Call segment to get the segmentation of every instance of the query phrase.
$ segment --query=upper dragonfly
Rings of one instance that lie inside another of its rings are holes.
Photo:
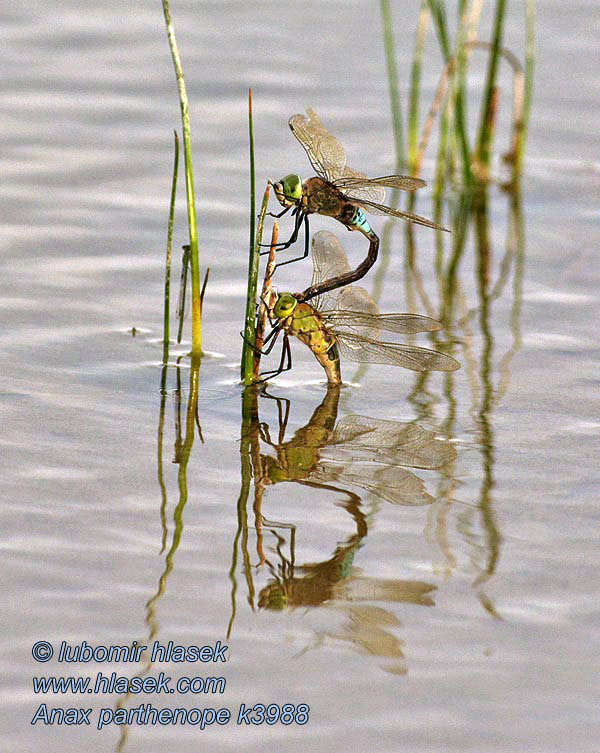
[[[296,173],[288,175],[278,182],[271,182],[278,201],[284,208],[278,218],[291,209],[296,218],[294,230],[288,242],[279,244],[279,248],[286,248],[296,241],[301,225],[305,224],[305,248],[303,256],[284,263],[307,257],[309,250],[308,215],[315,213],[333,217],[345,225],[348,230],[361,232],[371,241],[368,256],[357,268],[334,280],[325,280],[317,286],[313,285],[305,290],[299,298],[304,301],[328,291],[354,282],[363,277],[376,261],[379,245],[379,238],[369,224],[363,210],[376,214],[383,214],[402,218],[411,222],[440,230],[447,230],[433,221],[418,215],[389,207],[384,204],[386,187],[413,191],[426,185],[424,181],[415,177],[395,175],[370,178],[348,167],[346,153],[342,145],[323,125],[314,110],[309,108],[306,116],[299,114],[293,115],[289,121],[290,129],[305,150],[310,161],[318,176],[303,181]]]

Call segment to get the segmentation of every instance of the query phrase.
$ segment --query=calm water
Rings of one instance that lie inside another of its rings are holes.
[[[598,741],[598,447],[600,407],[598,397],[598,123],[597,3],[539,3],[536,88],[521,212],[523,245],[516,240],[509,198],[498,189],[490,191],[491,301],[481,309],[471,238],[457,276],[455,324],[447,336],[464,367],[449,379],[433,373],[425,382],[385,367],[344,368],[350,387],[328,394],[315,360],[296,342],[294,370],[276,381],[257,405],[263,428],[254,427],[240,443],[241,399],[237,381],[248,239],[246,91],[254,87],[259,186],[292,170],[308,176],[306,158],[286,128],[289,115],[312,105],[346,145],[352,165],[379,174],[393,172],[392,140],[379,15],[364,3],[176,3],[173,9],[191,97],[201,224],[201,257],[212,268],[205,305],[205,346],[213,355],[202,361],[199,415],[204,443],[197,436],[187,468],[189,499],[180,505],[176,463],[177,372],[171,370],[165,404],[162,466],[157,463],[164,243],[174,129],[179,123],[173,76],[159,3],[113,4],[77,1],[7,7],[3,13],[1,169],[2,318],[3,594],[2,751],[232,751],[490,752],[593,753]],[[201,731],[193,726],[86,727],[29,725],[38,705],[88,707],[114,709],[118,695],[35,695],[33,675],[133,674],[140,670],[173,675],[224,675],[227,685],[224,695],[132,696],[125,705],[232,708],[233,722]],[[189,645],[228,643],[228,664],[37,664],[31,658],[31,644],[42,639],[52,643],[129,644],[132,640]],[[391,228],[391,258],[379,296],[382,311],[427,310],[404,265],[405,233],[400,221]],[[307,726],[236,726],[237,707],[261,703],[310,704]],[[437,312],[434,234],[415,230],[422,289]],[[409,2],[397,20],[401,75],[406,81],[418,2]],[[280,287],[304,288],[311,275],[308,261],[281,273]],[[520,50],[520,15],[509,18],[506,45]],[[365,243],[343,233],[352,262],[359,262]],[[433,55],[425,77],[427,101],[436,83],[437,63]],[[376,447],[355,438],[357,426],[376,429]],[[180,203],[175,243],[185,243],[185,207]],[[264,475],[246,489],[249,462]],[[183,423],[189,370],[181,368]],[[329,221],[316,219],[310,227],[336,230]],[[278,418],[289,408],[285,437]],[[508,106],[510,79],[506,77],[502,94]],[[417,210],[430,213],[427,193]]]

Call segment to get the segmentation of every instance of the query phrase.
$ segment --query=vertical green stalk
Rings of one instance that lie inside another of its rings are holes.
[[[249,138],[249,155],[250,177],[250,234],[249,245],[251,255],[254,249],[256,214],[255,208],[256,204],[255,193],[255,161],[254,146],[253,123],[252,90],[253,89],[249,88],[248,95],[248,116]]]
[[[256,296],[258,276],[260,252],[255,236],[256,217],[255,180],[255,165],[253,123],[252,92],[250,87],[248,94],[249,159],[250,175],[250,226],[249,249],[248,276],[247,296],[245,316],[244,339],[242,348],[241,371],[241,379],[246,386],[252,383],[253,353],[250,343],[254,343],[256,326]]]
[[[461,0],[459,4],[459,25],[457,34],[455,55],[457,59],[455,85],[455,115],[457,123],[457,133],[463,164],[463,178],[466,187],[472,184],[471,151],[468,139],[468,116],[466,111],[467,93],[466,75],[467,63],[466,47],[469,37],[469,22],[465,0]]]
[[[398,74],[395,56],[392,18],[389,0],[380,0],[384,38],[384,45],[390,96],[391,111],[396,152],[396,171],[401,173],[405,162],[404,149],[404,140],[400,100],[398,88]]]
[[[456,53],[458,61],[450,82],[450,94],[448,98],[448,108],[454,107],[454,135],[457,137],[463,164],[463,179],[465,186],[469,186],[472,182],[470,150],[468,142],[464,67],[466,63],[464,55],[463,43],[466,26],[466,17],[463,11],[462,20],[457,37],[457,49]],[[447,65],[452,58],[448,25],[445,9],[439,0],[428,0],[441,51]]]
[[[409,97],[408,128],[408,159],[409,171],[412,176],[417,174],[419,159],[419,105],[422,65],[426,34],[430,16],[430,11],[427,6],[426,0],[422,0],[419,14],[411,74],[411,81]]]
[[[428,4],[433,18],[439,44],[445,61],[448,62],[451,55],[450,50],[450,45],[447,20],[444,7],[439,0],[428,0]]]
[[[506,0],[497,0],[491,50],[489,58],[484,95],[481,112],[476,152],[479,165],[485,172],[489,168],[491,153],[491,145],[493,133],[492,120],[492,113],[494,106],[494,94],[500,53],[502,42],[503,25],[506,6]]]
[[[244,339],[242,349],[241,378],[244,385],[248,386],[254,382],[254,353],[250,343],[254,344],[256,332],[256,303],[260,250],[265,217],[270,193],[270,187],[268,183],[263,197],[255,239],[250,244],[246,312],[244,332]],[[250,225],[253,226],[253,220]]]
[[[177,181],[179,158],[179,139],[176,131],[174,131],[174,158],[168,224],[166,256],[164,294],[164,311],[163,342],[163,365],[166,366],[169,356],[170,328],[170,287],[173,231]],[[166,369],[163,373],[166,375]]]
[[[526,23],[525,77],[524,92],[523,113],[518,135],[516,142],[514,171],[517,176],[521,173],[529,120],[531,102],[533,86],[534,63],[535,47],[535,29],[534,25],[535,13],[535,0],[526,0],[525,9]]]
[[[202,351],[202,305],[200,295],[200,282],[197,225],[192,158],[192,152],[189,113],[188,101],[182,65],[175,36],[168,0],[162,0],[163,11],[166,25],[168,38],[176,74],[180,103],[184,149],[189,234],[192,281],[192,354],[200,355]]]

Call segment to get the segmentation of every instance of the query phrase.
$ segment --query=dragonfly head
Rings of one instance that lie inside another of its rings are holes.
[[[276,197],[281,205],[285,207],[289,207],[298,203],[302,197],[302,180],[298,175],[290,174],[283,178],[280,182],[273,183],[274,190]]]
[[[273,308],[273,312],[276,317],[283,320],[291,316],[298,303],[297,299],[290,293],[281,293],[279,296]]]

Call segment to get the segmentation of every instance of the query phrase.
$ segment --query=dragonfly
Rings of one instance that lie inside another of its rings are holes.
[[[461,366],[455,359],[443,353],[416,346],[380,341],[381,331],[408,334],[441,330],[442,325],[432,318],[410,313],[381,314],[374,300],[365,289],[359,286],[347,285],[333,295],[329,290],[316,297],[312,305],[301,301],[298,296],[286,292],[278,295],[273,291],[268,304],[269,317],[273,328],[264,343],[271,341],[262,354],[269,354],[279,335],[284,333],[281,359],[278,368],[262,373],[263,381],[290,369],[292,364],[289,336],[293,335],[308,346],[325,371],[329,384],[341,384],[340,356],[351,361],[394,365],[417,371],[453,371]],[[322,230],[313,235],[312,246],[313,276],[311,285],[318,289],[324,280],[336,280],[349,273],[350,268],[345,251],[339,240],[332,232]]]
[[[332,217],[344,224],[349,231],[359,231],[370,241],[368,256],[355,270],[349,270],[336,279],[322,280],[318,286],[313,285],[302,293],[298,300],[303,302],[327,291],[353,283],[364,276],[376,261],[379,248],[379,238],[370,226],[364,211],[398,217],[420,225],[439,230],[448,230],[440,225],[422,216],[389,207],[384,204],[386,187],[413,191],[426,185],[425,181],[415,177],[396,175],[371,178],[348,167],[345,148],[324,126],[313,109],[309,108],[306,116],[299,114],[293,115],[289,120],[290,129],[305,151],[317,175],[304,181],[296,174],[290,174],[276,182],[270,181],[277,199],[284,208],[276,217],[280,217],[290,210],[295,217],[294,230],[288,241],[278,244],[279,251],[287,248],[297,240],[300,229],[304,223],[305,235],[304,255],[281,263],[285,264],[305,258],[309,252],[309,235],[308,216],[315,213]]]

